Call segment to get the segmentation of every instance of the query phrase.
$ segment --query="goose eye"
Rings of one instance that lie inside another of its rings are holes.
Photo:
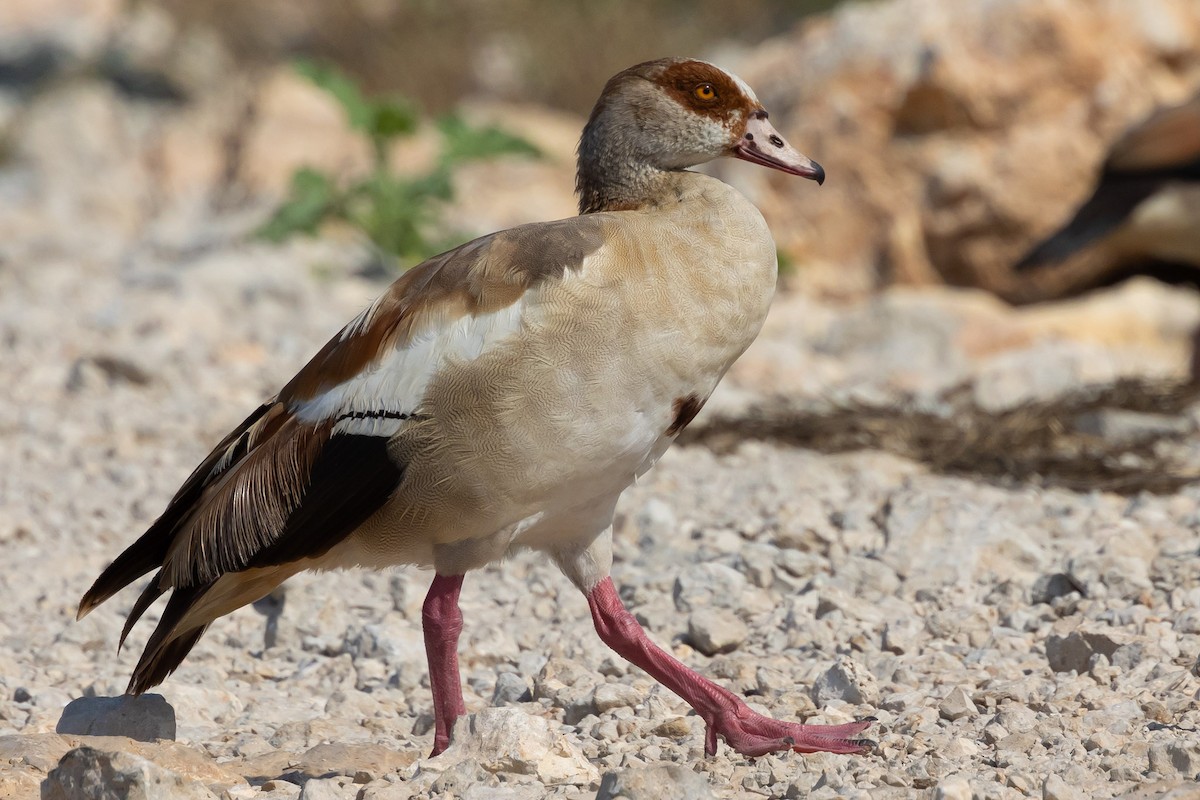
[[[709,83],[704,83],[697,86],[694,90],[694,96],[699,100],[707,102],[716,99],[717,95],[716,91],[713,85]]]

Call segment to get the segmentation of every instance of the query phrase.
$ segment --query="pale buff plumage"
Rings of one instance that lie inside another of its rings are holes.
[[[704,402],[731,363],[749,345],[761,327],[775,283],[775,254],[761,216],[741,195],[717,180],[693,173],[679,173],[678,182],[683,202],[652,211],[603,213],[590,217],[600,224],[605,243],[562,279],[541,285],[523,299],[522,326],[475,360],[451,364],[432,381],[420,412],[424,418],[399,430],[394,445],[415,474],[378,517],[351,538],[341,559],[364,564],[422,563],[452,574],[479,567],[524,543],[552,551],[581,549],[601,533],[620,492],[652,465],[674,436],[668,433],[683,401]],[[598,515],[604,525],[581,524],[580,515]],[[580,588],[590,589],[598,576],[579,575]],[[705,269],[715,256],[727,269]]]
[[[81,616],[144,573],[159,570],[134,606],[121,639],[156,597],[173,592],[132,678],[131,691],[145,691],[175,668],[214,619],[262,596],[299,570],[414,564],[436,570],[425,617],[437,727],[435,751],[443,748],[462,705],[455,660],[457,595],[463,574],[524,547],[546,552],[587,596],[604,639],[689,699],[710,723],[709,750],[719,732],[746,754],[790,747],[854,752],[863,744],[849,737],[867,723],[822,729],[768,720],[640,639],[611,588],[611,521],[620,493],[653,464],[705,402],[730,365],[752,342],[763,323],[776,280],[775,246],[760,212],[730,186],[685,168],[724,154],[820,180],[822,170],[782,141],[745,83],[703,62],[671,59],[639,65],[611,79],[580,141],[581,217],[529,225],[478,239],[412,269],[327,344],[293,380],[219,444],[182,487],[158,521],[105,571],[80,603]]]

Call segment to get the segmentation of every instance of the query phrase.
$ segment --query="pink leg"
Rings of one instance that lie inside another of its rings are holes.
[[[741,698],[691,670],[652,643],[636,620],[623,605],[610,578],[606,577],[587,596],[596,630],[604,642],[620,655],[644,670],[691,705],[707,724],[705,753],[715,756],[718,734],[734,749],[745,756],[758,756],[771,752],[790,749],[799,752],[857,753],[872,747],[872,742],[854,737],[870,725],[871,719],[835,726],[809,725],[777,721],[753,712]]]
[[[434,708],[435,728],[434,746],[431,755],[438,755],[448,747],[452,728],[457,717],[466,713],[463,700],[457,653],[458,639],[464,624],[458,602],[464,575],[446,576],[436,574],[423,604],[422,619]]]

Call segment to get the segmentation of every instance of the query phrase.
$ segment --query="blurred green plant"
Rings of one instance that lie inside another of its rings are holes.
[[[797,273],[797,265],[795,260],[787,251],[777,248],[777,273],[780,278],[787,278],[791,277]]]
[[[305,166],[293,174],[288,197],[259,232],[259,236],[277,242],[298,233],[314,234],[325,221],[342,220],[360,229],[382,252],[395,258],[403,268],[444,250],[469,237],[446,231],[439,221],[445,204],[453,198],[453,171],[471,160],[485,160],[511,154],[538,157],[542,154],[529,142],[494,126],[473,126],[454,113],[441,117],[434,122],[440,138],[439,156],[433,167],[422,175],[398,175],[391,169],[389,153],[395,140],[415,135],[422,119],[412,103],[400,97],[367,98],[353,81],[334,67],[310,61],[296,63],[297,72],[336,99],[347,115],[348,123],[370,141],[372,156],[371,172],[342,186],[330,175]]]

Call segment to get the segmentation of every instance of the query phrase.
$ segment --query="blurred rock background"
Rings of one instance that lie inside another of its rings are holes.
[[[1159,105],[1183,102],[1200,90],[1200,6],[1193,0],[880,0],[873,2],[416,2],[297,0],[5,0],[0,3],[0,343],[0,599],[17,612],[0,618],[0,797],[33,797],[62,758],[47,797],[70,796],[75,778],[111,768],[157,785],[235,798],[467,796],[474,785],[515,798],[590,797],[641,780],[685,786],[673,763],[701,772],[713,796],[1119,797],[1143,784],[1195,793],[1200,594],[1196,573],[1200,403],[1190,361],[1200,313],[1195,264],[1160,265],[1101,240],[1057,268],[1016,274],[1011,267],[1088,198],[1110,145]],[[259,609],[243,609],[213,631],[163,691],[176,710],[179,742],[156,745],[93,734],[108,722],[60,728],[69,699],[120,693],[132,655],[113,656],[124,598],[74,625],[74,602],[101,567],[144,528],[210,445],[288,377],[396,273],[356,229],[341,223],[273,244],[256,235],[304,166],[346,181],[369,169],[374,154],[335,100],[293,69],[296,57],[330,60],[371,93],[411,97],[428,121],[388,152],[397,172],[420,172],[437,158],[435,115],[454,110],[474,124],[498,124],[535,144],[543,157],[476,160],[456,170],[443,224],[465,236],[573,213],[574,146],[587,111],[609,74],[665,53],[710,58],[748,79],[787,138],[828,170],[823,187],[733,162],[708,167],[749,195],[768,218],[781,252],[781,290],[764,330],[673,453],[622,504],[618,582],[642,619],[681,656],[785,716],[877,714],[883,757],[701,759],[695,717],[604,656],[573,590],[547,564],[521,558],[466,586],[469,710],[513,706],[478,718],[460,761],[431,763],[417,608],[427,579],[418,573],[301,576]],[[484,768],[481,754],[512,746],[526,755]]]
[[[632,62],[666,53],[691,53],[717,60],[745,76],[794,140],[825,165],[832,179],[818,194],[782,177],[721,163],[713,169],[747,185],[765,211],[787,261],[798,268],[790,287],[836,297],[859,296],[892,284],[975,286],[1016,302],[1042,301],[1103,282],[1105,267],[1092,264],[1049,276],[1013,276],[1010,265],[1086,197],[1107,148],[1122,131],[1160,105],[1183,101],[1200,86],[1200,12],[1191,0],[1081,0],[980,2],[954,6],[935,0],[853,3],[832,14],[808,16],[831,3],[606,3],[575,7],[543,0],[496,4],[467,0],[440,3],[179,1],[13,0],[0,9],[0,134],[8,167],[69,185],[91,224],[110,223],[133,241],[169,229],[181,236],[195,218],[277,200],[298,164],[347,173],[363,166],[367,155],[331,101],[292,73],[285,62],[299,56],[327,59],[353,75],[367,92],[399,92],[432,114],[454,108],[504,123],[534,141],[551,156],[545,165],[488,165],[462,175],[457,216],[475,232],[571,212],[572,151],[582,119],[607,76]],[[415,142],[399,165],[415,165],[428,156]]]

